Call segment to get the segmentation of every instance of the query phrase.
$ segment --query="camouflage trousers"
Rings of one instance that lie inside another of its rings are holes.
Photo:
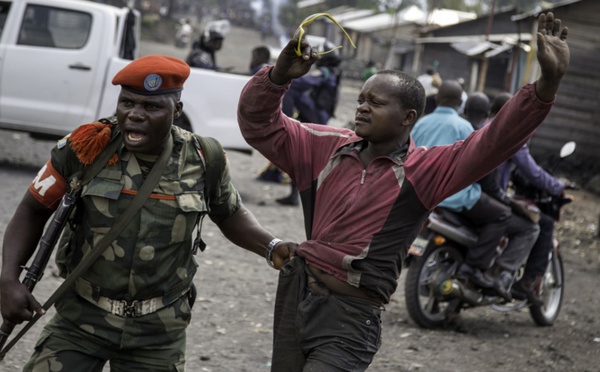
[[[153,313],[138,317],[124,318],[105,312],[71,292],[56,304],[57,312],[44,328],[38,340],[33,354],[23,370],[34,372],[61,372],[82,371],[101,372],[109,360],[111,372],[164,371],[185,371],[186,328],[191,318],[191,311],[188,297],[184,296],[172,304]]]

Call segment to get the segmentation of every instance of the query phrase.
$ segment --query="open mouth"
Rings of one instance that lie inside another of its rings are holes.
[[[143,140],[146,136],[146,134],[142,132],[134,131],[127,131],[126,136],[128,142],[133,143],[137,143]]]

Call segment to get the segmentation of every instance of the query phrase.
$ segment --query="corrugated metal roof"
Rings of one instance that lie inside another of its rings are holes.
[[[469,56],[473,56],[482,55],[487,58],[491,58],[503,53],[511,50],[515,47],[519,47],[528,51],[529,46],[527,44],[510,42],[505,41],[500,44],[493,43],[488,41],[474,41],[455,42],[450,44],[451,47],[463,54]]]
[[[434,9],[429,15],[418,7],[413,5],[395,14],[395,16],[388,13],[382,13],[357,19],[340,22],[337,15],[335,17],[342,25],[345,28],[361,32],[372,32],[391,28],[397,25],[416,24],[434,24],[440,26],[445,26],[476,18],[476,14],[446,9]]]
[[[301,0],[296,5],[298,9],[300,9],[308,7],[325,3],[325,0]]]
[[[486,37],[486,35],[478,34],[476,35],[443,36],[435,37],[424,37],[415,39],[416,44],[437,43],[457,43],[474,41],[479,42],[486,41]],[[515,33],[509,34],[491,34],[487,36],[487,41],[496,42],[510,42],[515,43],[519,41],[530,41],[533,36],[529,33],[523,33],[519,34]]]
[[[519,21],[531,17],[537,17],[541,13],[546,11],[580,2],[582,0],[565,0],[554,3],[541,2],[541,4],[536,6],[532,11],[527,12],[512,16],[511,20],[515,21]]]
[[[473,56],[481,54],[488,50],[493,49],[498,45],[485,41],[481,42],[473,41],[471,42],[463,42],[451,43],[450,46],[459,52],[468,56]]]
[[[339,23],[352,20],[354,19],[366,17],[371,16],[374,12],[374,10],[368,9],[353,9],[344,12],[333,15],[336,20]]]
[[[454,10],[446,9],[434,9],[431,13],[428,19],[428,24],[432,24],[437,25],[442,27],[451,25],[470,20],[476,19],[477,17],[476,13],[467,12],[463,12]]]
[[[390,28],[396,25],[402,25],[412,23],[424,22],[426,15],[423,11],[416,6],[412,6],[397,13],[396,12],[396,17],[387,13],[381,13],[371,16],[353,20],[341,23],[343,27],[349,29],[361,32],[371,32]]]

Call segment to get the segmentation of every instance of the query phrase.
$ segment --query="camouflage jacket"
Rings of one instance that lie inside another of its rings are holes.
[[[211,199],[209,206],[205,194],[205,166],[204,159],[193,134],[174,126],[172,130],[173,151],[162,177],[138,214],[129,222],[127,227],[81,278],[91,284],[95,294],[118,300],[140,300],[164,296],[166,304],[175,299],[182,289],[189,288],[197,267],[192,252],[192,235],[199,215],[207,214],[216,223],[234,214],[240,206],[240,197],[230,181],[229,166],[225,166],[217,196]],[[73,232],[62,239],[57,255],[57,263],[69,272],[79,263],[82,258],[109,230],[117,217],[123,213],[144,180],[143,169],[156,159],[135,155],[122,146],[117,153],[119,159],[116,164],[106,166],[84,187],[78,208],[77,226]],[[52,150],[52,166],[66,179],[84,167],[67,142],[67,146],[58,146]],[[114,125],[113,132],[118,129]]]

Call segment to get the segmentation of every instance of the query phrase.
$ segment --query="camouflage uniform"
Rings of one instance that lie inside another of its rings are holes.
[[[216,223],[234,214],[240,206],[240,197],[230,181],[229,168],[227,164],[216,197],[207,205],[205,194],[205,164],[194,134],[172,127],[173,153],[159,182],[136,217],[131,220],[124,231],[77,282],[73,291],[55,303],[57,313],[42,332],[34,354],[24,370],[47,371],[102,370],[102,366],[108,358],[114,370],[133,371],[137,370],[176,371],[183,370],[185,359],[185,331],[191,317],[188,293],[197,267],[192,251],[192,234],[199,215],[206,214]],[[147,172],[156,158],[134,154],[122,146],[118,153],[119,161],[114,165],[106,166],[83,190],[79,208],[82,212],[79,224],[66,241],[62,241],[57,255],[58,265],[67,271],[72,270],[87,252],[108,232],[117,217],[123,213],[133,197],[134,191],[139,189]],[[119,316],[99,307],[99,303],[106,299],[126,301],[155,299],[150,314],[138,316]],[[84,168],[67,142],[65,146],[53,148],[51,164],[65,178]],[[51,350],[73,350],[56,354]]]

